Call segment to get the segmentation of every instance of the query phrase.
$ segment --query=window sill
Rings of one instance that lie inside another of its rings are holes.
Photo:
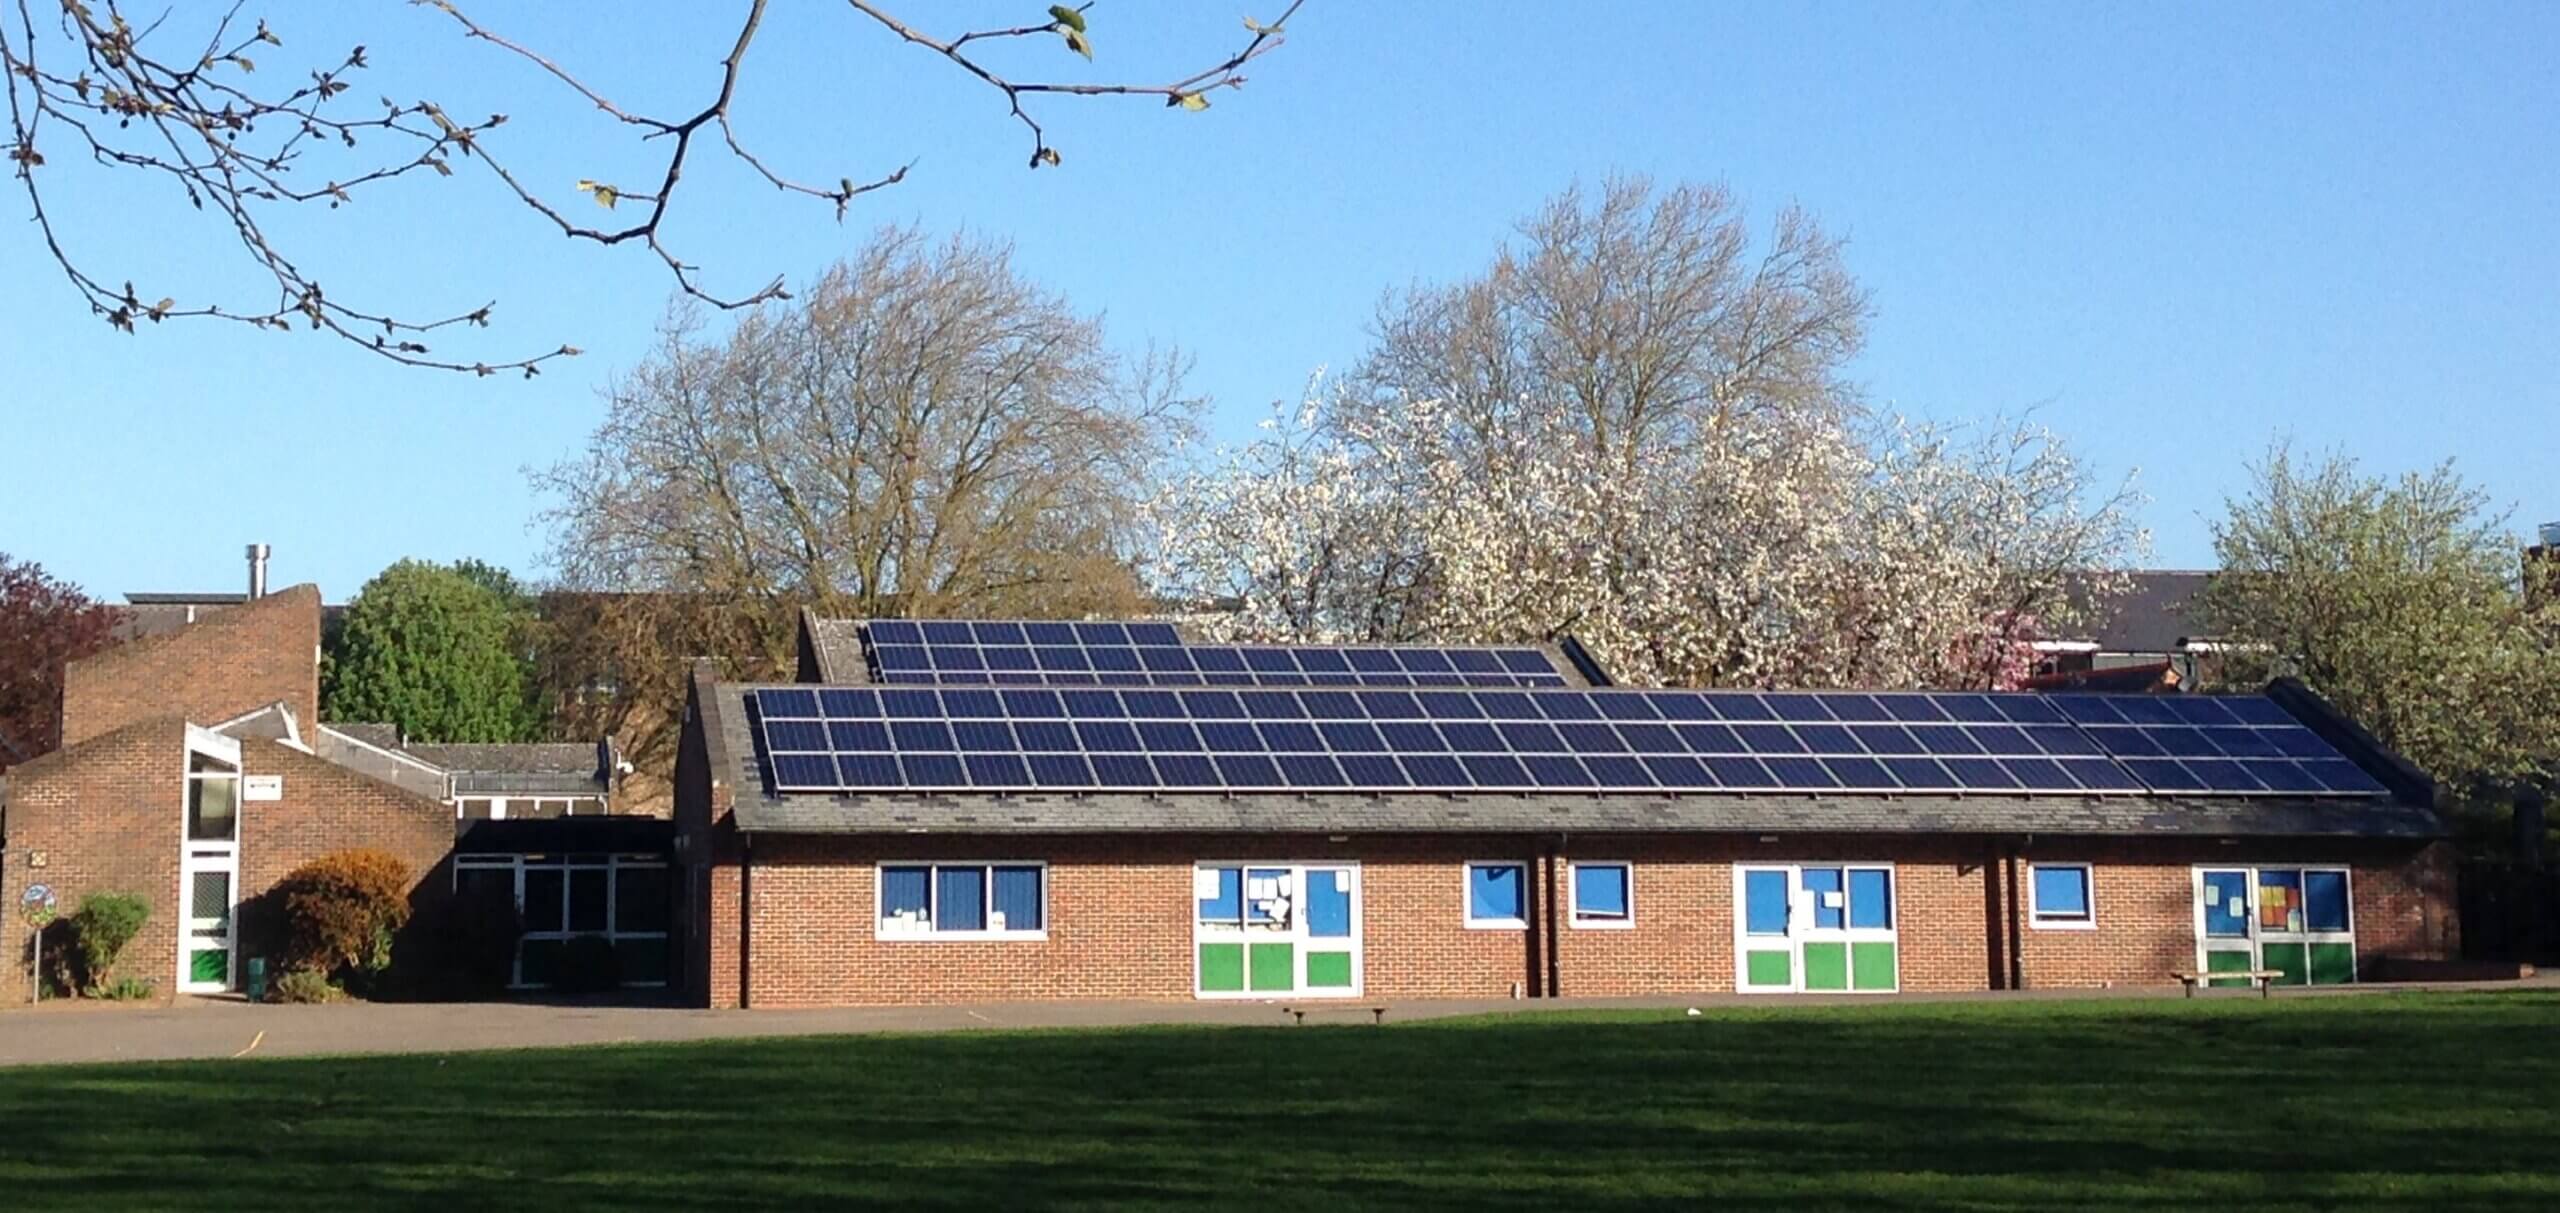
[[[2092,931],[2097,928],[2094,919],[2083,919],[2031,919],[2029,925],[2031,929],[2047,931]]]
[[[883,942],[1047,942],[1047,931],[943,931],[879,929],[875,931],[875,940]]]
[[[1635,925],[1632,918],[1604,919],[1586,919],[1577,917],[1570,920],[1569,924],[1573,929],[1622,930],[1632,929]]]
[[[1527,920],[1520,918],[1485,919],[1471,919],[1464,921],[1465,929],[1483,931],[1522,931],[1528,928]]]

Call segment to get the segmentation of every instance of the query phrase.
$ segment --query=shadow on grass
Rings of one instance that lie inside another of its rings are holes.
[[[1385,1028],[1161,1029],[800,1039],[432,1056],[58,1068],[0,1075],[0,1191],[42,1196],[27,1207],[295,1205],[454,1208],[457,1202],[658,1208],[883,1204],[961,1207],[1192,1205],[1527,1208],[1602,1207],[1701,1198],[1736,1207],[2330,1206],[2548,1209],[2560,1203],[2560,997],[2507,993],[2251,1002],[1912,1005],[1669,1016],[1510,1017]]]

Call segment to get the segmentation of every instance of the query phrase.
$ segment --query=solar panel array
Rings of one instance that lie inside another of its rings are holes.
[[[749,692],[773,782],[779,791],[1439,791],[2374,795],[2384,788],[2266,697],[1538,689],[962,687],[827,687],[766,688]]]
[[[1534,648],[1369,647],[1187,644],[1173,626],[1165,623],[1096,621],[881,620],[863,625],[864,650],[875,682],[903,685],[1205,686],[1417,686],[1564,687],[1570,684],[1544,652]]]

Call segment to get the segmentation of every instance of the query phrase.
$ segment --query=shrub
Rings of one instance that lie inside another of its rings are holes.
[[[105,985],[117,959],[148,918],[148,903],[136,894],[102,893],[87,894],[71,918],[71,933],[81,973],[81,986],[95,994]]]
[[[408,890],[413,880],[409,867],[394,855],[375,849],[354,849],[326,854],[290,872],[274,891],[284,919],[283,968],[312,971],[327,981],[346,975],[362,982],[389,966],[393,935],[409,918]]]
[[[111,1001],[137,1001],[149,999],[155,996],[156,982],[149,978],[127,975],[103,984],[94,991],[94,997]]]
[[[314,969],[300,968],[285,971],[271,984],[267,999],[274,1003],[311,1004],[332,1002],[343,996],[343,991],[331,981],[326,974]]]
[[[601,935],[580,935],[569,939],[562,951],[555,988],[563,993],[598,993],[617,989],[621,982],[620,959],[607,938]]]

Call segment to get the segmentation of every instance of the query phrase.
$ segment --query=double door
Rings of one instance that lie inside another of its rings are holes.
[[[1195,866],[1195,993],[1201,998],[1356,997],[1361,991],[1360,870],[1356,864],[1332,863],[1203,863]]]
[[[2277,984],[2343,984],[2355,981],[2356,969],[2349,872],[2337,867],[2208,867],[2195,870],[2197,961],[2205,974],[2258,970],[2278,972]],[[2246,985],[2245,977],[2213,980],[2216,985]]]
[[[1894,870],[1889,864],[1738,864],[1735,871],[1736,989],[1745,992],[1890,992],[1899,989]]]

